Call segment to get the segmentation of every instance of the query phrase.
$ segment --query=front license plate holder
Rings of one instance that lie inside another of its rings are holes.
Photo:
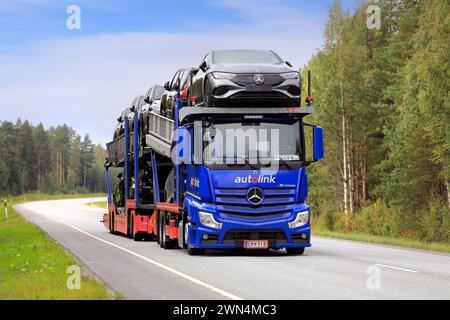
[[[251,92],[268,92],[272,91],[272,86],[268,85],[248,85],[250,86],[246,86],[246,91]]]
[[[244,240],[243,243],[243,248],[248,249],[268,249],[269,247],[269,241],[267,240]]]

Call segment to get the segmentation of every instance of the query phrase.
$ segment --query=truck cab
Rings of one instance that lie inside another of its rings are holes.
[[[231,249],[235,248],[256,249],[278,249],[285,248],[290,253],[302,254],[305,247],[310,247],[310,209],[306,202],[307,196],[307,166],[323,157],[322,128],[302,122],[303,117],[311,112],[313,108],[281,108],[271,109],[272,113],[267,113],[270,109],[236,108],[236,112],[215,107],[213,112],[205,107],[203,111],[182,118],[181,125],[176,131],[179,143],[173,150],[173,163],[181,162],[185,173],[185,183],[181,183],[179,192],[187,218],[184,229],[184,238],[188,249],[196,253],[203,253],[204,249]],[[307,149],[305,135],[315,140],[310,147],[314,148],[312,159],[307,159]],[[175,202],[177,190],[165,190]]]

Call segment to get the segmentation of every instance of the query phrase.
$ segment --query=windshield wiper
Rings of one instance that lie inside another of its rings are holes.
[[[292,169],[292,166],[285,160],[281,158],[279,158],[278,161],[279,161],[284,164],[284,165],[290,169]]]
[[[258,167],[253,164],[250,163],[247,157],[242,157],[238,158],[234,158],[235,161],[242,160],[244,160],[245,164],[251,167],[252,169],[257,170],[258,170]],[[224,162],[228,165],[226,166],[240,165],[240,164],[236,162],[237,163],[227,163],[226,161]]]

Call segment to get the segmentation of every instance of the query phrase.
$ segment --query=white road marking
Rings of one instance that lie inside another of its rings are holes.
[[[375,264],[376,266],[388,268],[394,269],[402,271],[414,273],[418,273],[419,271],[409,269],[393,266],[381,264]]]
[[[154,260],[148,258],[128,249],[122,247],[113,243],[98,237],[87,232],[77,227],[59,220],[48,217],[51,220],[65,225],[90,237],[97,240],[107,244],[148,262],[165,270],[175,274],[185,279],[210,290],[220,294],[230,299],[235,300],[243,300],[243,298],[237,296],[220,289],[186,274],[172,268],[164,265]]]

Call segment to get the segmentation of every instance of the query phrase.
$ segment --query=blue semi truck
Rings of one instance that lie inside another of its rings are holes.
[[[308,165],[323,158],[322,128],[304,121],[313,111],[312,101],[307,101],[307,106],[279,108],[237,107],[226,108],[206,107],[201,104],[194,106],[183,106],[180,99],[175,98],[174,119],[169,119],[151,110],[143,120],[136,111],[132,125],[125,121],[125,133],[107,145],[108,157],[106,164],[109,212],[104,217],[105,226],[113,233],[120,233],[135,239],[155,239],[162,248],[186,248],[190,255],[203,254],[206,249],[286,249],[287,254],[303,254],[305,247],[311,247],[310,209],[307,203],[308,188],[307,169]],[[116,189],[112,189],[109,172],[111,167],[120,167],[121,172]]]

